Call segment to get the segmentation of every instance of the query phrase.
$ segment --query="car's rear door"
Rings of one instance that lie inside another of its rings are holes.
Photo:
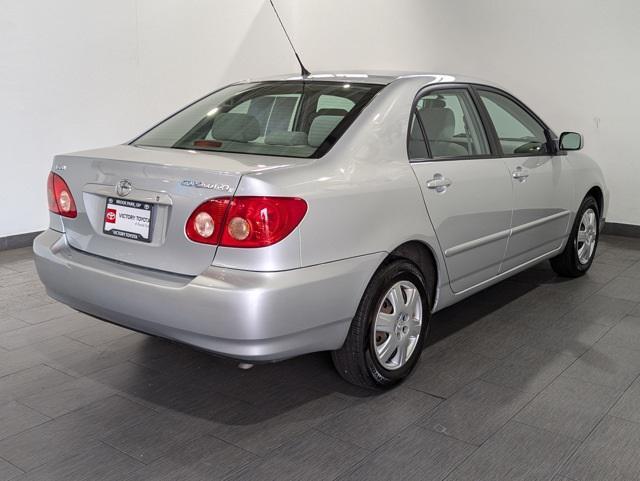
[[[506,250],[512,214],[512,184],[509,172],[503,160],[495,155],[483,127],[471,89],[465,85],[448,85],[428,88],[418,95],[413,111],[409,134],[408,149],[412,167],[419,181],[428,213],[444,255],[452,289],[456,292],[463,291],[497,275]]]
[[[485,108],[485,122],[499,149],[510,172],[513,186],[513,215],[510,238],[502,268],[504,272],[560,248],[570,226],[572,201],[574,196],[571,174],[566,164],[566,156],[552,154],[550,131],[537,117],[515,98],[499,90],[486,87],[475,87],[481,108]]]

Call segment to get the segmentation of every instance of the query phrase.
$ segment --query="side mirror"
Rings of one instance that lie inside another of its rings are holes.
[[[565,132],[560,135],[559,144],[560,150],[567,151],[573,151],[580,150],[583,146],[583,140],[581,134],[573,132]]]

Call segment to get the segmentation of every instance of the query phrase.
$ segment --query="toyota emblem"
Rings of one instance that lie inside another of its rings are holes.
[[[120,197],[124,197],[128,195],[131,191],[132,189],[132,185],[130,181],[125,179],[122,179],[116,186],[116,192]]]

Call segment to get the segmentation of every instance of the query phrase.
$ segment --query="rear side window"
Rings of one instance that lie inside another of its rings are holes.
[[[547,152],[547,139],[543,128],[535,118],[519,105],[509,98],[494,92],[479,90],[479,95],[490,117],[496,131],[503,153],[507,155],[530,154],[539,154]]]
[[[487,138],[472,100],[467,90],[460,89],[438,90],[418,99],[411,123],[409,139],[409,150],[410,158],[416,159],[425,158],[427,150],[423,133],[426,135],[426,142],[432,158],[471,157],[490,154],[490,150]]]
[[[321,82],[281,81],[234,85],[218,91],[188,107],[165,121],[134,141],[134,145],[183,149],[298,157],[312,157],[321,155],[333,145],[381,86],[365,84],[345,84],[337,82]]]

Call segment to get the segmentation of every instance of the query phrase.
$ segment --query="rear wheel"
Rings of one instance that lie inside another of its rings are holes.
[[[343,347],[331,354],[337,370],[347,381],[367,388],[388,388],[404,379],[414,368],[420,356],[427,333],[430,316],[430,305],[428,283],[418,268],[412,263],[401,258],[383,265],[374,276],[365,292]]]
[[[590,267],[594,258],[599,238],[599,209],[596,201],[592,196],[587,196],[583,201],[577,214],[572,231],[564,250],[561,254],[551,260],[551,266],[557,274],[567,277],[578,277],[584,275]]]

